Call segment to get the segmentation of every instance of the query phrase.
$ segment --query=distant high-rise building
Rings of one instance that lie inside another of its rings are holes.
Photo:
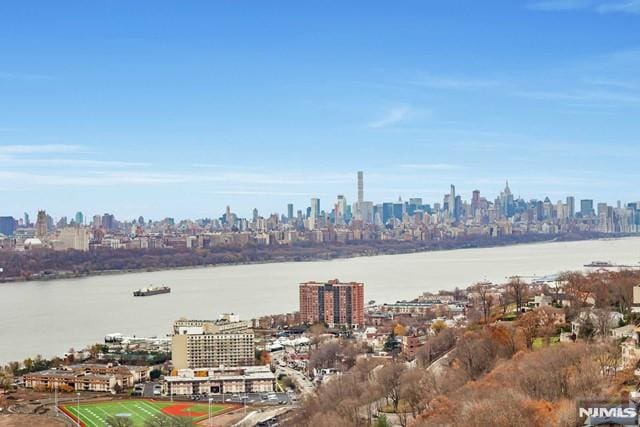
[[[400,202],[393,204],[393,217],[399,220],[402,220],[405,211],[405,207],[404,203]]]
[[[515,207],[514,198],[512,193],[510,189],[508,181],[506,181],[505,188],[500,195],[500,202],[503,214],[507,217],[512,217],[515,212]]]
[[[24,212],[24,227],[30,227],[30,218],[28,213],[26,212]]]
[[[344,224],[345,215],[347,210],[347,206],[346,199],[344,195],[338,195],[337,197],[337,201],[335,207],[335,223],[338,224]]]
[[[454,202],[454,219],[457,220],[460,218],[462,210],[462,204],[463,206],[461,195],[460,197],[459,195],[455,197]]]
[[[287,206],[287,217],[289,220],[293,219],[294,215],[294,205],[291,203],[290,202]]]
[[[90,234],[88,229],[80,225],[78,225],[71,227],[66,227],[59,230],[57,238],[60,243],[60,248],[65,249],[72,249],[82,251],[88,251],[89,249]]]
[[[382,220],[383,224],[387,224],[388,221],[392,218],[393,218],[394,204],[390,202],[384,202],[382,205]]]
[[[256,222],[259,216],[259,213],[257,208],[254,208],[252,212],[252,218],[253,222]]]
[[[115,228],[115,218],[113,214],[106,213],[104,214],[103,214],[101,219],[102,227],[107,231],[113,231]]]
[[[233,224],[233,220],[230,206],[228,205],[227,205],[225,210],[225,214],[223,216],[223,223],[228,226],[234,225]]]
[[[75,215],[75,223],[79,225],[83,225],[84,223],[84,216],[82,212],[81,211],[77,211]]]
[[[455,202],[456,198],[456,194],[455,185],[452,184],[448,200],[449,217],[452,219],[456,219]]]
[[[65,228],[68,224],[67,218],[66,216],[62,216],[59,220],[55,227],[58,229]]]
[[[343,283],[336,279],[325,283],[313,282],[300,283],[299,288],[300,312],[301,321],[309,324],[321,322],[327,324],[332,327],[337,325],[352,326],[361,326],[364,322],[364,284],[355,282]]]
[[[575,216],[575,199],[573,196],[569,196],[566,198],[567,212],[567,217],[570,218],[574,218]]]
[[[40,210],[37,215],[36,228],[36,236],[40,238],[45,237],[48,232],[48,217],[45,210]]]
[[[471,206],[471,210],[474,215],[476,211],[480,209],[480,191],[478,190],[474,190],[472,194]]]
[[[311,198],[310,204],[311,208],[311,214],[314,218],[318,218],[320,215],[321,210],[320,207],[320,199],[318,198]]]
[[[315,227],[320,215],[320,198],[311,198],[310,203],[310,207],[308,217],[308,227],[311,229],[315,228]]]
[[[0,216],[0,234],[7,236],[13,236],[16,228],[16,220],[11,216]]]
[[[362,171],[358,171],[357,176],[357,200],[353,206],[353,213],[356,220],[360,220],[367,224],[373,222],[374,215],[373,208],[373,202],[364,202],[364,180]]]
[[[580,211],[582,217],[591,217],[595,215],[595,213],[592,199],[582,199],[580,203],[581,208]]]

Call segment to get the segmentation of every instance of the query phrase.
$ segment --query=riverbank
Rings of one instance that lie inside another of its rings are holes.
[[[101,342],[106,334],[118,332],[128,336],[166,336],[175,320],[180,318],[215,319],[220,313],[235,312],[245,320],[273,313],[291,312],[299,309],[298,284],[305,281],[338,278],[344,281],[356,281],[365,283],[365,301],[374,300],[380,303],[412,299],[423,293],[464,288],[478,281],[501,283],[511,276],[536,277],[567,271],[584,271],[584,265],[595,260],[610,261],[617,264],[636,265],[640,259],[640,237],[562,242],[543,242],[500,247],[358,257],[320,262],[293,262],[253,264],[118,274],[49,281],[9,283],[0,286],[0,310],[3,314],[3,327],[0,331],[0,341],[7,344],[0,347],[0,361],[20,360],[39,353],[46,357],[67,353],[69,347],[80,348],[90,342]],[[131,293],[136,289],[159,284],[171,286],[171,293],[147,298],[134,298]]]
[[[36,257],[36,265],[41,264],[37,272],[20,270],[20,276],[7,276],[11,269],[5,268],[5,277],[0,277],[0,283],[59,280],[132,273],[193,269],[223,266],[319,261],[388,255],[447,251],[465,249],[498,247],[555,242],[564,242],[590,240],[612,239],[639,236],[635,234],[572,233],[548,235],[537,234],[491,238],[460,239],[435,242],[413,241],[367,241],[340,243],[309,244],[308,242],[284,246],[244,247],[221,247],[204,250],[129,250],[99,251],[100,257],[93,257],[98,261],[89,266],[82,265],[90,254],[76,251],[67,251],[71,259],[78,258],[78,265],[69,264],[70,260],[57,256],[66,252],[40,252],[36,255],[49,254],[55,259],[48,259],[42,256]],[[0,252],[0,266],[15,262],[16,258],[23,257],[28,258],[31,253],[16,253],[9,261]],[[142,265],[135,261],[155,257],[152,261],[153,265]],[[103,268],[109,263],[121,264],[120,268]],[[64,265],[55,265],[56,259],[63,260]],[[206,262],[210,258],[215,258],[214,262]],[[128,267],[133,263],[136,267]]]

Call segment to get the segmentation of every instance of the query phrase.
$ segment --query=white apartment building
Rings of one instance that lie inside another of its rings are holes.
[[[240,321],[236,315],[222,315],[217,321],[209,320],[194,320],[180,319],[174,323],[172,342],[172,361],[175,369],[187,369],[204,368],[223,365],[230,367],[253,364],[255,356],[254,333],[249,327],[249,321]]]
[[[250,393],[265,393],[274,391],[276,381],[275,376],[268,366],[250,366],[246,367],[224,368],[181,369],[164,378],[163,391],[165,395],[181,396],[199,394]]]

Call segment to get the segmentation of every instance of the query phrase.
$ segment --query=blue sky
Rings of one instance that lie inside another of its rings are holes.
[[[2,2],[0,11],[0,214],[19,215],[45,207],[53,216],[113,212],[119,217],[217,217],[227,204],[244,216],[255,206],[264,214],[285,211],[286,202],[305,209],[311,196],[319,196],[325,208],[340,192],[354,200],[356,170],[364,169],[366,199],[377,201],[416,197],[439,202],[451,182],[467,198],[475,187],[492,199],[508,179],[513,192],[528,198],[588,197],[610,202],[639,200],[640,68],[640,0],[434,1],[389,2],[205,1]]]

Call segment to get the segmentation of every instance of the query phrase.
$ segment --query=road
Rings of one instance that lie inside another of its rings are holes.
[[[453,352],[455,348],[455,346],[430,364],[425,370],[432,372],[437,376],[441,375],[443,369],[449,365],[450,361],[449,359]]]
[[[311,380],[307,378],[305,374],[287,366],[280,366],[278,362],[284,361],[284,354],[283,350],[278,352],[273,352],[272,355],[273,359],[277,364],[277,373],[279,372],[283,373],[292,378],[298,389],[303,396],[308,394],[314,392],[315,388]]]
[[[283,408],[279,408],[266,410],[261,412],[259,411],[254,411],[250,413],[244,418],[239,422],[234,425],[234,427],[252,427],[262,422],[265,422],[286,413],[293,409],[290,407],[285,407]]]

